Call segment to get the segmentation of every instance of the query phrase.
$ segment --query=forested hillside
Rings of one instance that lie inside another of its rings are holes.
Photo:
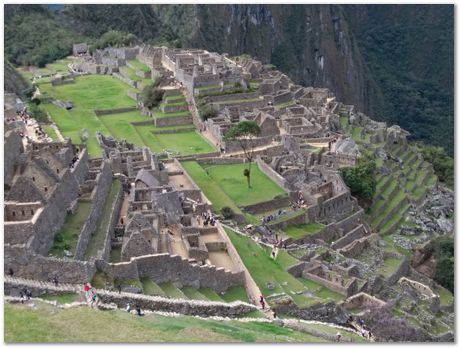
[[[412,133],[412,138],[445,148],[449,154],[453,154],[453,5],[212,5],[67,5],[63,8],[22,5],[6,5],[5,10],[5,57],[13,63],[41,65],[69,54],[71,42],[83,40],[95,44],[109,30],[134,34],[140,41],[181,47],[200,47],[234,55],[247,53],[266,63],[273,63],[295,81],[303,84],[330,88],[342,102],[352,104],[375,119],[398,124]]]

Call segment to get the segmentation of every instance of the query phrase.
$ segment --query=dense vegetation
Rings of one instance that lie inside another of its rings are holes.
[[[410,132],[414,140],[423,140],[428,143],[444,147],[449,155],[453,155],[454,144],[453,63],[453,6],[401,6],[366,6],[365,11],[355,7],[345,7],[348,19],[357,38],[357,42],[368,68],[368,79],[376,82],[379,91],[370,102],[370,116],[391,123],[396,123]],[[364,20],[358,17],[357,13],[363,14]]]
[[[363,199],[368,200],[372,198],[375,192],[376,186],[376,181],[375,177],[376,171],[376,164],[374,160],[364,159],[359,161],[358,165],[354,167],[344,167],[340,168],[340,171],[346,184],[350,189],[352,195]]]
[[[436,174],[441,182],[443,182],[452,189],[454,188],[454,162],[453,158],[447,155],[445,149],[441,147],[433,146],[429,145],[419,144],[419,150],[423,155],[425,160],[432,164]]]
[[[447,236],[443,236],[438,238],[433,241],[434,253],[436,259],[435,276],[435,280],[440,284],[449,290],[454,294],[454,238]]]

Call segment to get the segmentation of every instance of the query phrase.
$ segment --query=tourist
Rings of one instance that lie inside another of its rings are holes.
[[[14,272],[12,268],[9,268],[8,273],[9,276],[13,276],[14,274]]]
[[[118,288],[118,293],[121,294],[121,290],[122,290],[120,283],[117,288]]]
[[[337,332],[336,336],[337,342],[340,342],[341,338],[341,333],[339,332]]]
[[[259,301],[261,305],[262,310],[265,310],[265,301],[263,295],[260,295],[260,297]]]
[[[128,302],[126,309],[128,313],[130,313],[132,309],[131,306],[130,302],[129,304]]]
[[[95,292],[92,291],[91,304],[91,308],[93,308],[93,304],[96,304],[97,300],[97,296]]]
[[[136,311],[138,316],[142,316],[144,315],[141,311],[141,309],[139,305],[136,306]]]
[[[57,288],[58,284],[58,280],[56,274],[53,278],[53,283]]]

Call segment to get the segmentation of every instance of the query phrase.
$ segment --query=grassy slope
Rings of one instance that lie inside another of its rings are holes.
[[[283,232],[289,236],[295,239],[301,238],[302,237],[306,235],[313,234],[318,232],[325,227],[324,226],[324,225],[317,223],[307,223],[309,224],[292,225],[284,229]]]
[[[141,318],[122,311],[96,311],[86,307],[63,310],[39,303],[36,311],[22,305],[14,305],[6,303],[5,308],[5,342],[9,343],[18,342],[150,342],[293,342],[324,342],[321,338],[279,327],[272,324],[262,323],[245,323],[233,321],[223,322],[198,319],[186,316],[168,317],[157,315],[151,315]]]

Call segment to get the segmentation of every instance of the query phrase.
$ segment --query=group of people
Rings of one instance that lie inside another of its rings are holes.
[[[270,222],[276,219],[282,215],[286,214],[286,212],[282,210],[280,210],[276,213],[267,215],[262,217],[261,220],[262,225],[266,225],[265,224]]]
[[[85,295],[87,303],[90,303],[91,308],[94,306],[92,305],[97,305],[97,295],[92,288],[90,284],[91,283],[84,283],[83,288]]]
[[[217,220],[214,217],[211,213],[202,212],[201,216],[203,219],[203,226],[208,226],[208,224],[212,226],[215,226]],[[200,219],[198,221],[200,224]]]
[[[24,300],[29,301],[32,296],[32,294],[30,290],[26,287],[24,287],[20,292],[21,303],[24,303]]]
[[[363,319],[358,317],[359,318],[354,319],[353,316],[350,316],[347,321],[347,323],[352,324],[354,323],[359,325],[352,325],[352,326],[360,328],[360,334],[364,337],[370,339],[373,337],[370,328],[367,326],[366,326]]]

